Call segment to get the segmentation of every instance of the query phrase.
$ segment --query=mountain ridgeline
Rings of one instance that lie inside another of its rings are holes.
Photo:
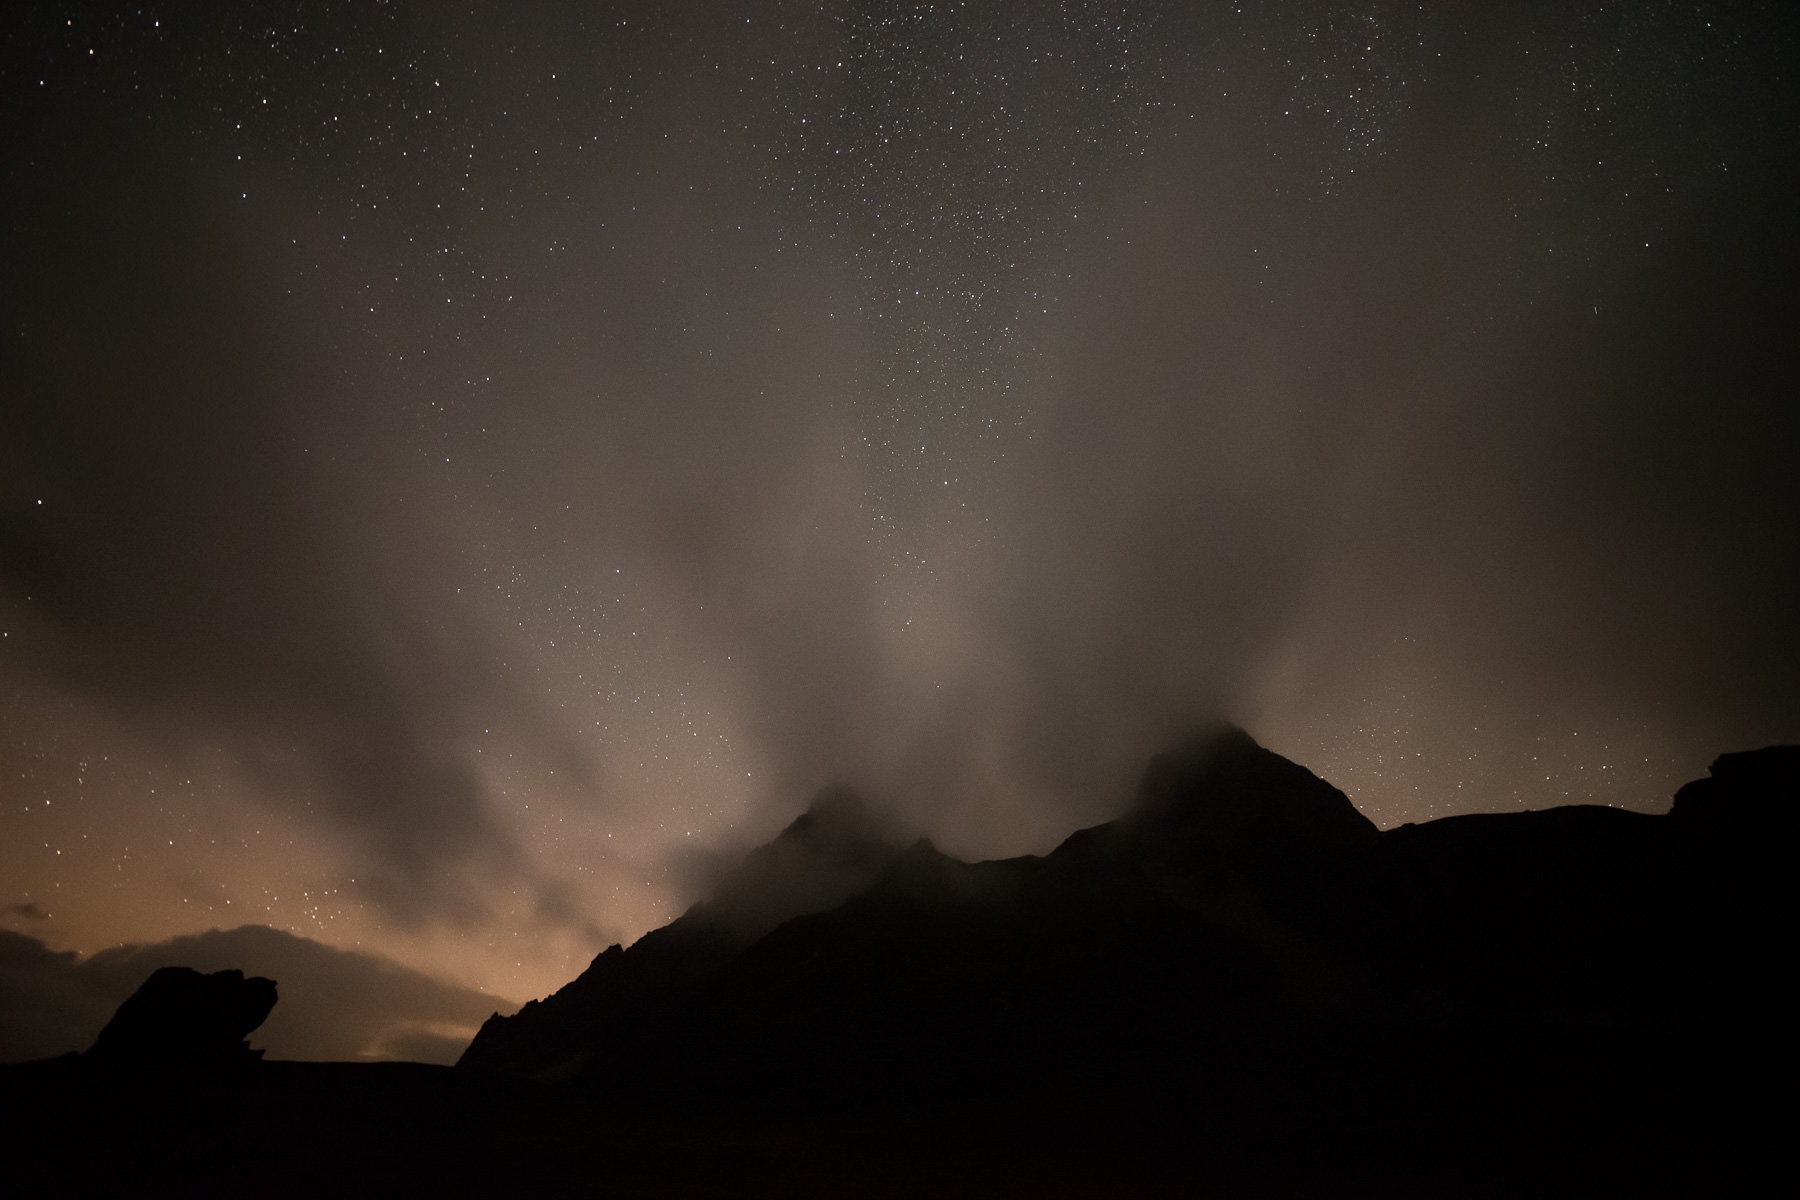
[[[1388,1118],[1442,1103],[1560,1108],[1686,1105],[1695,1088],[1764,1095],[1790,1063],[1798,895],[1789,863],[1800,807],[1800,746],[1725,755],[1661,817],[1595,806],[1456,817],[1380,832],[1339,790],[1230,727],[1197,736],[1150,763],[1133,807],[1117,820],[1074,833],[1050,854],[970,864],[890,837],[852,794],[833,791],[740,865],[708,900],[626,949],[614,945],[558,993],[487,1022],[458,1063],[462,1070],[558,1083],[614,1099],[676,1104],[771,1101],[804,1107],[1094,1088],[1234,1102],[1277,1095],[1284,1112],[1375,1103]]]
[[[455,1068],[418,1063],[264,1061],[243,1042],[276,1002],[270,979],[165,966],[126,1003],[87,1053],[0,1067],[0,1104],[13,1120],[8,1182],[18,1195],[513,1195],[856,1197],[1529,1196],[1792,1194],[1794,1182],[1796,956],[1800,893],[1791,864],[1800,814],[1800,746],[1724,755],[1661,816],[1594,807],[1459,817],[1379,831],[1335,788],[1228,727],[1197,736],[1152,763],[1124,816],[1072,835],[1048,855],[968,864],[896,835],[848,792],[831,792],[722,879],[710,898],[628,948],[611,947],[557,994],[487,1022]]]

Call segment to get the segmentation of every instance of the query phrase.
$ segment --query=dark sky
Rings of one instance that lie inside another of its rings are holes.
[[[556,988],[598,950],[675,916],[716,857],[764,838],[826,784],[849,782],[965,857],[1037,851],[1120,808],[1148,753],[1215,713],[1334,782],[1378,823],[1579,802],[1658,810],[1717,753],[1800,739],[1800,408],[1794,393],[1796,26],[1787,4],[1068,3],[22,5],[0,29],[0,814],[4,926],[67,952],[261,922],[520,1000]]]

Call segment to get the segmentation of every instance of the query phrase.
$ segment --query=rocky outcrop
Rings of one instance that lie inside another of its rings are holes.
[[[1754,751],[1722,754],[1710,765],[1708,778],[1687,783],[1676,792],[1669,817],[1693,828],[1718,827],[1792,833],[1800,823],[1800,746],[1774,746]]]
[[[156,970],[140,988],[121,1005],[84,1057],[92,1063],[141,1064],[163,1067],[211,1067],[256,1060],[262,1052],[251,1050],[244,1038],[264,1022],[279,999],[275,982],[263,977],[246,978],[241,970],[228,970],[206,975],[187,967],[166,967]]]

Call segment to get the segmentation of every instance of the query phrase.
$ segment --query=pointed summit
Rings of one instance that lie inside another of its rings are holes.
[[[1369,846],[1379,839],[1379,830],[1336,788],[1303,767],[1262,747],[1240,728],[1223,723],[1193,735],[1171,751],[1153,758],[1141,783],[1135,808],[1118,822],[1120,838],[1150,866],[1222,882],[1236,876],[1264,884]]]

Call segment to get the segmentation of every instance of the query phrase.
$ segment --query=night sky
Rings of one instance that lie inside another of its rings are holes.
[[[1338,785],[1378,824],[1586,802],[1658,811],[1718,753],[1800,739],[1800,407],[1795,394],[1796,23],[1787,4],[1022,3],[386,4],[359,1],[250,6],[15,4],[0,33],[0,925],[69,952],[261,923],[519,1001],[555,990],[600,950],[677,916],[729,855],[768,837],[828,783],[847,782],[962,857],[1038,852],[1121,809],[1148,755],[1215,714]]]

